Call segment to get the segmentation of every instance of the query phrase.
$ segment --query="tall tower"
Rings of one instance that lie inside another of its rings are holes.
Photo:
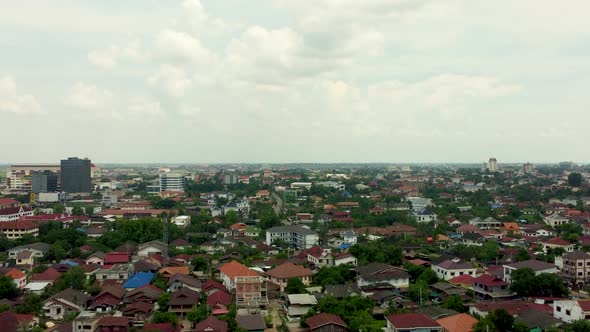
[[[490,158],[488,164],[488,168],[490,172],[496,172],[498,170],[497,166],[497,162],[496,158]]]
[[[73,157],[61,161],[60,169],[61,171],[61,190],[68,193],[88,193],[92,191],[91,184],[91,163],[89,159],[81,159]]]

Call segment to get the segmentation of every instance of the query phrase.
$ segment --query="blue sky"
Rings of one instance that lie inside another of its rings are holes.
[[[50,162],[69,155],[87,156],[98,162],[479,162],[494,156],[501,162],[571,160],[589,162],[582,144],[588,140],[590,69],[590,22],[586,18],[590,3],[580,0],[565,1],[401,0],[242,0],[122,1],[24,0],[5,5],[0,14],[0,119],[3,124],[0,137],[5,144],[0,162]]]

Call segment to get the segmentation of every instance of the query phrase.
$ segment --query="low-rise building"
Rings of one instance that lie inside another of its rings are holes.
[[[562,271],[565,276],[565,279],[572,283],[572,284],[581,285],[588,283],[590,280],[590,254],[586,252],[582,251],[575,251],[566,253],[562,256],[563,262],[563,266]]]
[[[533,270],[536,276],[543,273],[548,273],[557,274],[557,266],[551,263],[535,260],[529,260],[525,261],[503,265],[503,280],[511,284],[511,273],[518,269],[525,268],[529,268]]]
[[[267,229],[266,234],[266,244],[271,245],[278,240],[285,242],[291,247],[299,249],[307,249],[318,244],[319,238],[318,233],[306,227],[298,225],[290,225],[286,226],[280,226]]]
[[[571,323],[578,320],[585,320],[590,319],[590,300],[558,300],[553,302],[553,313],[554,317],[563,321],[567,323]]]
[[[463,275],[476,276],[477,270],[472,264],[464,262],[457,258],[450,260],[445,260],[441,262],[436,264],[432,264],[431,268],[437,275],[439,279],[447,280],[447,281],[455,277]]]
[[[300,279],[304,285],[310,285],[311,281],[312,271],[302,266],[294,264],[290,262],[286,262],[273,269],[268,271],[267,274],[270,278],[270,281],[280,286],[280,292],[284,292],[287,285],[288,280],[295,278]]]
[[[443,332],[444,330],[442,326],[427,315],[418,313],[404,313],[400,314],[393,314],[386,317],[387,325],[385,331],[390,332],[422,332],[426,331],[433,332]]]

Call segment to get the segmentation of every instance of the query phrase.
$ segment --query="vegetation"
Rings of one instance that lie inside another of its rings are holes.
[[[569,290],[558,276],[554,274],[544,273],[536,275],[532,269],[528,268],[521,269],[517,269],[511,273],[511,281],[510,290],[515,292],[518,296],[553,296],[557,297],[566,296],[569,294]]]

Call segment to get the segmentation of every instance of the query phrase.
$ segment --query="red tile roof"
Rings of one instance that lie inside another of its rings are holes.
[[[109,264],[107,265],[113,264],[117,264],[128,263],[129,261],[129,256],[127,252],[110,252],[105,255],[104,260],[104,264]]]
[[[345,328],[347,327],[346,323],[338,315],[325,313],[321,313],[316,315],[309,317],[306,322],[310,329],[313,330],[329,324],[332,324],[344,327]]]
[[[403,314],[393,314],[386,317],[387,320],[397,329],[425,328],[440,327],[438,323],[431,318],[426,315],[418,313],[405,313]]]
[[[4,273],[4,275],[9,277],[14,280],[20,279],[27,276],[24,273],[19,270],[15,268],[13,268],[8,271],[9,272]]]
[[[97,324],[97,326],[117,326],[121,327],[125,326],[126,327],[128,325],[130,318],[126,317],[102,316],[99,320]]]
[[[473,327],[478,321],[473,317],[469,315],[464,313],[460,313],[455,315],[436,320],[446,331],[451,332],[469,332],[473,331]]]
[[[582,310],[586,312],[590,311],[590,300],[579,300],[577,301]]]
[[[473,280],[474,284],[481,284],[490,287],[505,286],[509,285],[506,282],[494,276],[486,274],[483,274]]]
[[[4,222],[0,223],[0,230],[28,230],[36,228],[38,228],[38,225],[32,222],[28,221],[14,221],[10,222]]]
[[[234,260],[234,261],[225,264],[219,268],[220,271],[231,279],[233,279],[238,276],[258,276],[258,274],[242,264]]]
[[[548,239],[546,242],[546,244],[556,245],[561,246],[567,246],[571,245],[571,243],[567,241],[557,237],[553,237],[555,238]]]
[[[37,274],[36,274],[30,279],[33,281],[54,281],[58,279],[61,275],[57,270],[52,267],[50,267],[45,271],[41,273]]]
[[[207,291],[214,288],[227,292],[227,290],[225,286],[224,286],[220,283],[214,280],[208,280],[203,283],[201,288],[203,291]]]
[[[232,295],[220,290],[215,292],[207,297],[207,304],[210,306],[215,307],[219,304],[226,306],[232,303]]]
[[[449,280],[449,283],[454,284],[468,285],[472,285],[474,284],[474,280],[475,278],[469,275],[465,274],[453,278]]]
[[[227,322],[220,320],[213,316],[209,317],[203,321],[199,322],[196,326],[194,330],[196,332],[206,331],[209,332],[227,332],[228,330],[228,326]]]

